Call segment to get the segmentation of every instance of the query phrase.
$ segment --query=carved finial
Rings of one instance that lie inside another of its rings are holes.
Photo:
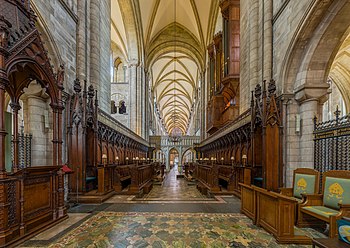
[[[63,85],[64,79],[65,68],[64,64],[60,64],[60,65],[57,72],[57,82],[59,85]]]
[[[313,120],[314,124],[314,130],[316,130],[317,125],[317,121],[318,119],[316,115],[316,114],[315,112]]]
[[[338,121],[340,116],[341,112],[339,109],[339,105],[336,106],[336,111],[334,113],[337,121]]]
[[[93,85],[90,85],[88,88],[88,94],[89,98],[93,98],[94,96],[94,90]]]
[[[259,99],[262,93],[262,89],[260,84],[257,84],[255,88],[255,96],[258,100]]]
[[[271,79],[269,83],[268,88],[269,95],[273,95],[275,93],[276,89],[276,84],[274,80],[275,79]]]
[[[77,94],[81,92],[81,88],[80,81],[78,78],[74,81],[74,90]]]

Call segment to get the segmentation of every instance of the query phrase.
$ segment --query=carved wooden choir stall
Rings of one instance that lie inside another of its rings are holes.
[[[271,79],[267,89],[264,82],[262,88],[259,84],[252,94],[251,109],[240,116],[226,127],[220,130],[220,133],[214,133],[215,140],[211,141],[211,137],[204,141],[196,148],[200,155],[195,174],[200,183],[206,187],[210,192],[217,193],[222,191],[235,194],[240,197],[241,187],[239,183],[254,184],[270,190],[278,190],[282,185],[283,174],[282,173],[282,131],[281,108],[275,94],[276,89],[275,82]]]
[[[35,26],[36,18],[30,6],[30,0],[21,1],[0,0],[0,148],[0,247],[8,247],[21,240],[29,238],[42,229],[53,225],[67,217],[66,210],[64,204],[63,173],[61,169],[62,161],[62,110],[61,93],[63,89],[63,79],[64,73],[63,66],[59,69],[57,74],[54,73],[40,36]],[[20,99],[26,88],[33,82],[42,87],[45,94],[51,102],[52,124],[52,156],[45,166],[22,167],[19,163],[19,121]],[[5,112],[8,108],[5,104],[5,99],[9,99],[12,112],[12,133],[6,132],[9,122],[5,122]],[[12,137],[12,150],[13,158],[7,161],[7,154],[11,154],[11,149],[7,149],[5,142],[6,137]]]
[[[88,88],[86,81],[82,90],[79,79],[74,82],[74,94],[68,97],[67,103],[67,122],[68,164],[74,171],[69,180],[70,194],[70,200],[76,202],[101,202],[107,199],[117,192],[119,193],[138,194],[144,190],[144,193],[150,190],[154,173],[153,165],[146,160],[148,156],[148,146],[130,138],[116,129],[121,125],[108,115],[99,109],[95,91],[91,85]]]

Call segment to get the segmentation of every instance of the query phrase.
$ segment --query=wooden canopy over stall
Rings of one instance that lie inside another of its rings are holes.
[[[36,18],[31,8],[29,0],[18,1],[12,0],[0,0],[0,148],[0,206],[0,247],[7,247],[34,234],[39,231],[67,217],[64,202],[63,175],[61,170],[62,160],[62,107],[61,94],[63,89],[64,67],[60,67],[57,73],[54,73],[39,33],[35,26]],[[46,166],[23,168],[19,168],[18,129],[18,112],[21,108],[19,100],[25,89],[34,80],[43,88],[50,99],[53,119],[52,162]],[[11,151],[5,150],[5,138],[12,135],[13,149],[12,169],[7,171],[5,165],[5,154]],[[10,106],[12,110],[12,134],[6,132],[5,119],[5,94],[10,98]]]
[[[280,103],[275,94],[276,88],[275,83],[272,79],[266,88],[266,81],[261,85],[257,85],[252,94],[251,109],[239,116],[237,119],[215,133],[197,147],[199,164],[197,171],[198,178],[205,174],[207,178],[199,178],[199,180],[209,185],[216,185],[215,189],[219,188],[220,182],[213,182],[213,178],[223,179],[228,182],[226,189],[230,192],[240,195],[240,188],[239,183],[254,184],[261,186],[269,190],[278,191],[278,188],[282,186],[283,182],[282,145],[282,131],[281,108]],[[206,173],[201,170],[207,171]]]
[[[72,168],[74,172],[69,180],[70,195],[72,201],[87,202],[102,202],[108,198],[116,192],[120,192],[123,188],[122,181],[127,180],[131,180],[130,193],[138,193],[147,183],[153,179],[153,169],[151,164],[146,164],[146,158],[148,158],[149,147],[137,141],[120,131],[121,125],[115,121],[112,117],[98,108],[97,93],[91,84],[88,88],[86,81],[82,89],[79,79],[74,81],[74,94],[68,97],[67,102],[67,116],[68,166]],[[126,130],[131,135],[137,136],[132,131]]]

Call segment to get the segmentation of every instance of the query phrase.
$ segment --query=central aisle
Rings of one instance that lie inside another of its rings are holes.
[[[208,198],[200,193],[196,188],[196,184],[194,182],[190,183],[183,177],[177,178],[178,172],[177,166],[171,169],[169,173],[166,175],[165,179],[161,185],[155,185],[149,194],[142,199],[148,200],[169,201],[191,201],[204,200],[202,199],[209,200],[216,200],[213,198]]]
[[[123,248],[146,247],[305,247],[303,246],[284,246],[278,245],[273,237],[264,230],[253,225],[252,221],[240,213],[240,200],[232,196],[208,198],[199,193],[194,183],[189,183],[183,178],[176,179],[177,168],[173,168],[167,175],[162,185],[155,185],[150,193],[142,198],[137,198],[133,196],[124,196],[116,195],[103,204],[82,204],[69,209],[69,219],[24,243],[21,247],[118,247]]]

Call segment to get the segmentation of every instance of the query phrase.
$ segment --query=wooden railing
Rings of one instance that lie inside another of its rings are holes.
[[[130,167],[127,165],[118,165],[115,170],[115,178],[114,189],[116,192],[120,192],[124,189],[123,188],[127,186],[125,183],[127,180],[131,179]]]

